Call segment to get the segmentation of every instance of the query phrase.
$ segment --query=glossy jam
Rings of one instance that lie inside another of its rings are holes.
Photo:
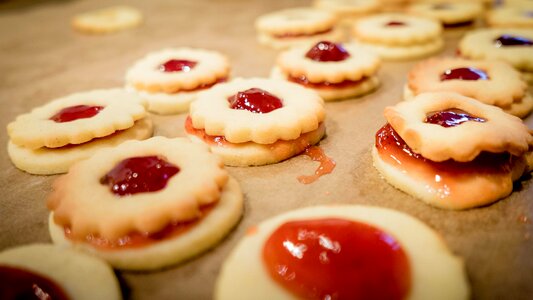
[[[30,300],[32,299],[39,300],[47,299],[52,300],[67,300],[69,298],[62,288],[52,280],[30,271],[14,267],[6,266],[0,266],[0,299],[11,300],[15,300],[19,299]]]
[[[358,85],[367,79],[366,77],[356,81],[346,80],[336,83],[332,83],[327,81],[321,82],[310,82],[305,75],[297,77],[289,76],[287,79],[292,82],[311,88],[318,89],[335,89],[352,88]]]
[[[451,127],[457,126],[463,123],[472,121],[473,122],[480,122],[482,123],[486,121],[485,119],[476,117],[471,115],[464,111],[459,109],[450,109],[448,110],[431,113],[427,116],[424,122],[439,125],[446,128]]]
[[[72,106],[64,108],[58,112],[53,116],[49,119],[57,123],[61,123],[74,121],[79,119],[83,119],[90,118],[98,114],[105,107],[99,106],[77,105],[76,106]]]
[[[489,78],[488,74],[484,71],[476,68],[470,67],[465,67],[463,68],[449,69],[440,75],[440,81],[453,80],[465,80],[469,81],[484,80],[488,80]]]
[[[324,152],[320,147],[316,146],[311,146],[304,151],[304,154],[310,157],[314,161],[316,161],[320,163],[319,167],[315,171],[313,175],[302,175],[297,178],[299,182],[305,184],[309,184],[317,180],[322,176],[331,173],[336,166],[336,162],[327,156],[326,156]]]
[[[499,47],[514,46],[531,46],[533,45],[533,41],[530,39],[523,37],[504,34],[494,40],[494,45],[499,48]]]
[[[158,69],[163,72],[188,72],[190,71],[196,66],[197,62],[193,61],[185,60],[171,59],[164,63],[159,66]]]
[[[276,38],[281,38],[279,39],[287,38],[291,38],[308,37],[322,34],[326,34],[332,31],[334,29],[330,28],[326,28],[326,29],[319,31],[311,33],[288,33],[278,34],[272,35]]]
[[[283,105],[282,101],[277,97],[264,90],[257,88],[253,88],[240,92],[235,95],[229,97],[228,100],[231,109],[246,110],[255,113],[263,114],[264,113],[268,113],[274,110],[281,108]]]
[[[143,157],[134,157],[125,159],[118,163],[116,166],[100,179],[100,183],[108,185],[113,193],[120,196],[129,195],[140,193],[159,191],[165,187],[172,176],[179,172],[180,169],[176,166],[157,156],[145,156]]]
[[[391,21],[385,24],[386,27],[391,27],[406,26],[407,24],[403,22],[399,21]]]
[[[88,243],[92,246],[99,249],[108,251],[140,248],[151,245],[166,240],[175,238],[187,232],[204,219],[210,214],[212,210],[216,207],[217,203],[206,205],[201,207],[199,216],[193,220],[182,222],[172,222],[159,231],[154,233],[136,232],[132,232],[115,240],[111,240],[95,235],[90,235],[86,236],[83,242]],[[69,239],[73,239],[71,231],[69,227],[65,227],[64,230],[65,237]]]
[[[263,260],[269,274],[275,281],[301,299],[403,299],[408,295],[411,284],[411,274],[409,261],[402,247],[394,237],[379,229],[363,223],[337,218],[324,218],[326,219],[303,220],[287,222],[275,230],[265,243],[263,250]]]
[[[315,45],[306,53],[305,57],[306,57],[315,61],[324,62],[333,62],[342,61],[350,57],[350,55],[346,49],[342,45],[326,41],[321,41]]]

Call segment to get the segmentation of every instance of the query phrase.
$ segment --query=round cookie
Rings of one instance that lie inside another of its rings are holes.
[[[331,228],[329,234],[319,229],[311,231],[305,227],[299,231],[299,237],[297,242],[287,238],[284,248],[300,260],[308,262],[314,258],[307,253],[314,250],[309,246],[321,245],[320,266],[312,265],[304,269],[286,263],[278,265],[280,272],[285,269],[287,281],[293,280],[299,283],[315,276],[329,276],[329,271],[342,274],[340,280],[352,287],[348,292],[363,294],[362,299],[379,299],[371,296],[392,287],[382,281],[389,275],[381,272],[377,276],[378,284],[372,285],[371,273],[353,280],[345,279],[346,275],[359,269],[363,272],[369,265],[374,264],[379,268],[377,261],[388,257],[376,255],[372,257],[356,258],[343,264],[340,260],[342,255],[349,256],[348,244],[341,244],[342,237],[335,239],[333,224],[340,223],[346,226],[346,222],[356,222],[380,231],[375,235],[386,236],[390,247],[403,250],[407,259],[410,272],[407,299],[467,299],[469,295],[469,286],[463,262],[451,253],[440,236],[436,232],[420,221],[406,214],[389,209],[357,205],[332,205],[309,207],[287,212],[269,219],[250,229],[225,260],[215,286],[214,298],[222,300],[229,299],[291,299],[314,298],[328,299],[320,290],[324,284],[318,283],[316,287],[308,284],[309,289],[315,288],[316,294],[307,297],[293,293],[282,285],[268,271],[271,267],[266,264],[266,247],[273,238],[273,233],[290,224],[295,230],[312,222],[322,224],[323,228]],[[360,248],[365,249],[371,239],[362,242],[362,231],[349,234],[352,240],[361,241]],[[356,253],[365,253],[358,249],[356,243]],[[405,281],[405,273],[398,277]],[[354,295],[341,294],[347,298]],[[438,275],[433,271],[439,269]]]
[[[359,17],[374,13],[378,11],[380,7],[380,3],[379,0],[315,0],[312,5],[317,8],[332,12],[339,17],[345,19],[350,19]]]
[[[261,165],[275,163],[301,153],[308,147],[317,143],[323,136],[325,132],[324,120],[325,116],[323,101],[317,94],[296,84],[280,80],[254,78],[250,79],[237,79],[227,83],[221,84],[201,94],[197,100],[191,105],[190,114],[186,121],[185,128],[187,135],[195,141],[208,144],[213,152],[220,155],[226,165],[238,166]]]
[[[472,24],[483,11],[483,7],[481,3],[475,2],[458,2],[442,1],[444,2],[416,3],[409,5],[407,12],[412,14],[435,19],[441,22],[446,27],[454,27],[468,25]]]
[[[529,8],[523,7],[503,7],[491,10],[486,15],[486,20],[487,24],[491,27],[520,28],[533,28],[533,2]]]
[[[370,92],[378,87],[379,81],[376,74],[380,65],[380,58],[368,49],[352,44],[337,44],[326,41],[322,41],[311,47],[295,47],[281,53],[277,59],[277,64],[270,73],[272,78],[282,79],[299,84],[315,91],[326,101],[330,101],[359,96]]]
[[[444,43],[442,36],[442,25],[438,22],[431,19],[403,14],[394,14],[390,13],[370,16],[359,19],[355,24],[352,29],[353,36],[358,43],[367,47],[379,54],[385,60],[407,60],[427,56],[435,53],[443,49]]]
[[[143,17],[141,12],[135,8],[127,6],[115,6],[87,12],[74,16],[72,20],[72,25],[74,29],[85,33],[100,34],[109,33],[136,27],[142,23]]]
[[[315,43],[321,40],[329,40],[337,42],[343,40],[343,31],[337,26],[337,20],[335,14],[327,11],[313,8],[302,7],[300,8],[293,8],[277,11],[263,15],[257,18],[255,25],[257,32],[257,37],[260,44],[276,49],[282,49],[303,44],[306,45]]]
[[[227,175],[219,158],[209,152],[207,147],[192,143],[183,138],[167,139],[160,136],[141,142],[132,141],[124,143],[113,149],[103,150],[86,160],[73,166],[67,174],[57,179],[53,185],[54,191],[48,196],[48,206],[51,211],[49,228],[52,239],[57,244],[70,246],[103,258],[116,268],[135,270],[157,269],[188,259],[212,247],[226,235],[240,219],[243,207],[243,197],[238,183]]]
[[[21,278],[29,273],[52,281],[68,298],[84,300],[95,299],[122,299],[119,284],[112,269],[102,261],[92,256],[47,244],[32,244],[9,249],[0,252],[0,272],[2,272],[2,284],[5,285],[9,279]],[[32,279],[28,284],[27,288],[32,291],[31,295],[37,299],[52,299],[43,297],[50,296],[50,286],[46,284],[37,285],[38,280]],[[28,297],[27,290],[18,290],[22,293],[17,295],[13,286],[8,287],[4,286],[0,290],[0,296],[4,299],[23,299],[17,296]],[[19,279],[16,283],[18,288],[23,286],[23,281]],[[15,278],[12,272],[18,272]]]

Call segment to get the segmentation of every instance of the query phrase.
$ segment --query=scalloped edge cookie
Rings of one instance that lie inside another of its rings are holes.
[[[198,93],[203,90],[185,92],[171,93],[172,94],[164,93],[152,93],[144,91],[138,90],[131,86],[126,86],[126,90],[130,92],[135,93],[141,98],[147,102],[147,111],[157,114],[162,115],[176,114],[188,111],[191,103],[196,99]]]
[[[533,8],[533,3],[531,3],[531,7],[528,8],[524,7],[502,7],[488,11],[486,15],[486,22],[490,27],[509,28],[533,28],[533,17],[529,16],[529,14],[532,14]]]
[[[79,14],[72,18],[72,25],[74,29],[83,33],[100,34],[110,33],[136,27],[142,23],[143,19],[142,13],[137,9],[131,6],[119,5],[90,11]]]
[[[479,2],[456,2],[436,1],[438,2],[420,3],[413,3],[407,8],[407,12],[412,14],[435,19],[441,22],[445,26],[453,26],[463,24],[468,24],[474,21],[479,15],[483,13],[483,5]],[[447,7],[439,9],[434,7],[440,5],[444,5]]]
[[[319,9],[322,9],[333,13],[339,17],[346,18],[357,17],[377,12],[380,7],[380,2],[377,0],[352,0],[351,2],[346,0],[313,0],[313,6]]]

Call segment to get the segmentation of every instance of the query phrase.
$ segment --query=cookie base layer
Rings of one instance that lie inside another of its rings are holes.
[[[208,215],[190,229],[175,238],[164,239],[160,242],[137,248],[127,249],[105,250],[94,247],[88,243],[71,241],[65,237],[63,228],[55,224],[53,220],[53,212],[49,218],[49,232],[54,243],[61,246],[68,246],[92,254],[105,260],[115,268],[129,270],[149,270],[158,269],[178,263],[195,256],[211,248],[225,237],[240,219],[243,211],[243,196],[239,184],[235,179],[230,177],[222,192],[220,200]]]
[[[385,179],[390,184],[396,188],[421,200],[428,204],[439,208],[457,210],[467,209],[486,205],[490,204],[512,193],[513,187],[513,181],[521,177],[526,168],[526,161],[521,161],[513,166],[513,170],[509,176],[504,180],[498,177],[496,181],[488,175],[472,177],[462,181],[458,184],[460,191],[438,191],[427,185],[425,181],[416,178],[409,175],[410,172],[405,172],[390,165],[383,160],[374,146],[372,150],[373,165]],[[411,171],[416,172],[417,170]]]
[[[82,144],[56,148],[48,148],[44,147],[33,150],[16,145],[10,141],[8,143],[8,153],[11,160],[16,167],[31,174],[42,175],[46,175],[66,173],[73,164],[81,160],[88,158],[101,149],[114,147],[127,140],[142,140],[151,137],[153,132],[153,126],[151,121],[145,118],[138,121],[131,128],[117,132],[111,136],[99,138],[93,140]]]
[[[98,299],[105,299],[114,300],[122,299],[121,294],[120,287],[112,269],[102,261],[89,255],[62,248],[49,244],[34,244],[10,249],[0,252],[0,264],[25,269],[51,279],[60,286],[71,299],[87,300]]]
[[[341,218],[364,223],[374,226],[392,235],[401,245],[410,261],[411,279],[412,284],[408,299],[433,299],[437,300],[446,299],[468,299],[469,295],[468,281],[462,260],[454,256],[449,250],[439,235],[425,224],[410,216],[393,210],[374,207],[355,205],[321,206],[309,207],[285,213],[268,220],[253,228],[237,245],[224,262],[215,286],[214,298],[219,300],[236,299],[253,299],[257,300],[284,299],[295,299],[294,295],[287,291],[269,276],[263,264],[262,253],[263,245],[274,230],[286,222],[301,219]]]
[[[296,46],[305,45],[312,45],[312,44],[320,41],[325,40],[333,42],[340,42],[344,39],[344,34],[341,27],[334,27],[331,31],[324,33],[311,35],[307,36],[297,37],[292,37],[276,38],[276,37],[266,33],[258,33],[257,39],[259,43],[263,45],[277,50],[284,49]]]
[[[146,91],[138,90],[131,86],[127,86],[126,90],[138,94],[141,99],[146,100],[148,105],[147,110],[153,113],[163,115],[176,114],[188,111],[190,104],[196,99],[197,93],[201,90],[195,91],[186,91],[169,94],[160,92],[158,93],[151,93]]]
[[[316,130],[302,134],[299,139],[288,141],[278,141],[277,144],[258,144],[253,142],[249,142],[237,144],[228,143],[223,145],[215,144],[208,144],[212,152],[220,156],[226,166],[237,166],[241,167],[252,166],[257,166],[277,163],[292,157],[304,151],[307,147],[315,144],[319,142],[325,134],[325,126],[322,122]],[[191,133],[187,132],[187,136],[194,142],[201,143],[205,143],[203,139]]]
[[[425,43],[418,44],[414,44],[407,46],[393,46],[382,44],[363,42],[356,42],[361,45],[369,48],[378,54],[382,59],[394,61],[399,60],[407,60],[425,57],[436,53],[441,50],[444,46],[444,40],[441,38],[436,38],[438,39],[431,40]]]

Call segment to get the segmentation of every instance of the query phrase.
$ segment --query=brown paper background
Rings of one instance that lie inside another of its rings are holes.
[[[157,272],[117,272],[125,285],[125,299],[209,299],[223,260],[248,227],[276,214],[300,207],[318,204],[367,204],[396,209],[419,218],[442,235],[453,252],[464,258],[474,299],[533,299],[533,243],[532,206],[533,186],[531,180],[523,181],[510,196],[490,206],[458,212],[433,208],[395,189],[384,181],[372,166],[370,152],[376,130],[384,123],[382,108],[400,101],[406,73],[416,61],[397,63],[384,63],[379,75],[383,84],[376,93],[358,99],[327,104],[327,136],[320,144],[324,151],[338,163],[334,172],[309,185],[300,184],[296,179],[297,175],[311,174],[318,165],[307,157],[300,156],[275,165],[246,168],[229,168],[229,172],[240,181],[245,197],[245,211],[241,222],[225,240],[212,250],[189,261]],[[248,1],[244,0],[208,1],[132,1],[128,2],[142,10],[146,19],[142,27],[108,35],[91,36],[74,32],[70,26],[70,19],[74,14],[120,2],[102,1],[0,1],[0,124],[3,128],[18,115],[59,96],[90,89],[122,86],[125,71],[133,62],[147,53],[167,47],[191,46],[218,50],[228,55],[233,65],[233,77],[267,76],[277,52],[257,45],[252,21],[259,15],[279,8],[310,4],[305,1]],[[45,198],[56,176],[34,176],[17,170],[9,161],[3,146],[0,152],[0,249],[36,242],[49,242]],[[156,135],[182,136],[184,116],[153,116],[156,123]],[[446,32],[447,46],[444,54],[453,54],[457,39],[465,32],[458,29]],[[7,133],[2,129],[0,144],[7,145]],[[532,128],[531,116],[527,121]]]

